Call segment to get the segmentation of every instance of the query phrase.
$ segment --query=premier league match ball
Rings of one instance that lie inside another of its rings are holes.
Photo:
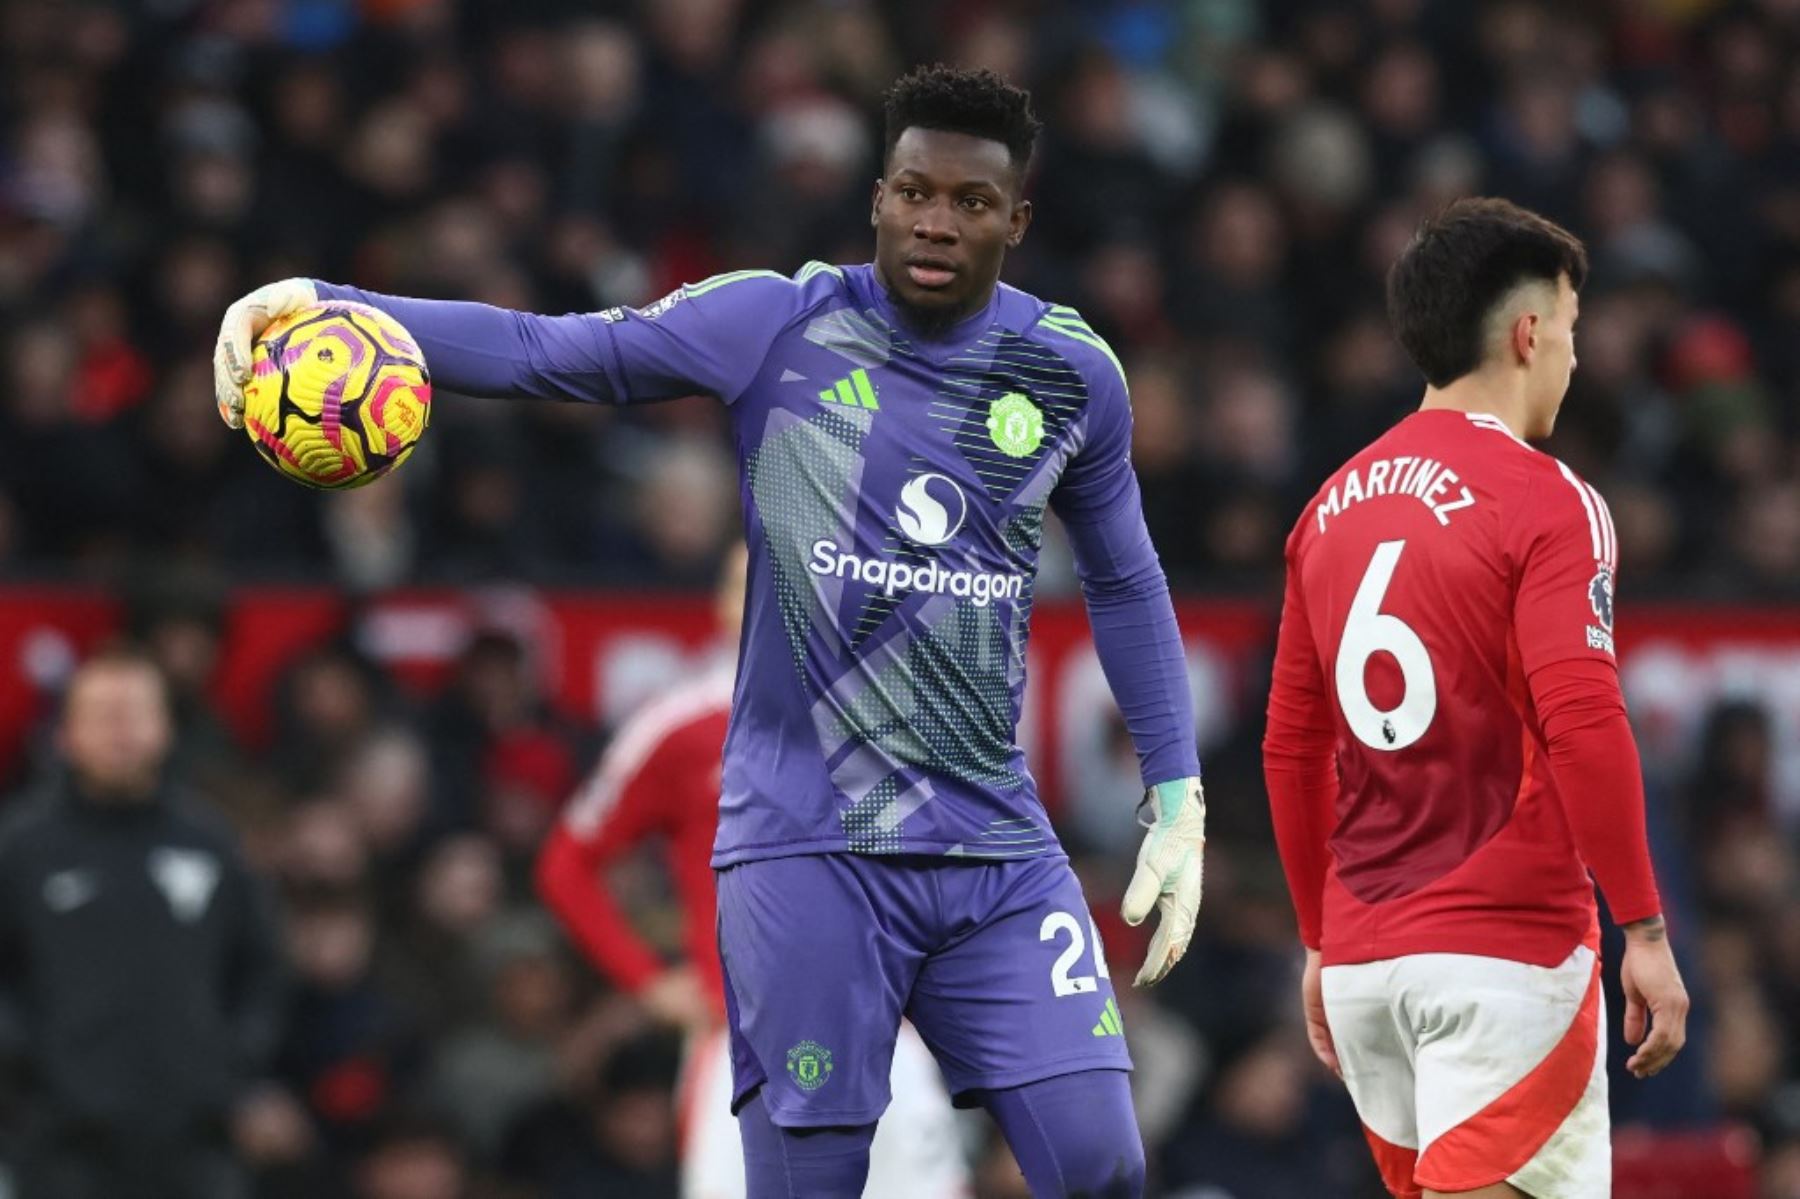
[[[319,489],[344,489],[362,486],[394,469],[410,454],[429,421],[431,391],[428,370],[418,346],[400,323],[385,313],[361,304],[333,300],[301,309],[269,325],[254,345],[252,377],[245,390],[244,428],[260,455],[285,477]]]

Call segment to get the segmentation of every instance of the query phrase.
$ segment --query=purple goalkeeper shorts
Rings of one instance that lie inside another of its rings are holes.
[[[1131,1069],[1112,985],[1080,885],[1065,858],[1046,857],[986,863],[903,856],[824,854],[742,862],[718,873],[719,929],[732,1048],[734,1112],[761,1085],[773,1122],[784,1127],[855,1125],[876,1121],[889,1103],[890,1066],[901,1017],[909,1018],[936,1057],[952,1094],[1013,1086],[1087,1069]]]

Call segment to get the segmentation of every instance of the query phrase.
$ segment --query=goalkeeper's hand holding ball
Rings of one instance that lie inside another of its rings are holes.
[[[255,338],[274,321],[317,302],[316,288],[309,278],[289,278],[259,287],[233,303],[224,315],[213,359],[216,398],[221,418],[233,429],[242,428],[244,423],[245,387],[250,380]]]

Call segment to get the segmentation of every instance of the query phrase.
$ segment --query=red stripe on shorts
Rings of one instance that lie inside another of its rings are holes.
[[[1420,1199],[1423,1190],[1414,1182],[1414,1171],[1418,1156],[1417,1150],[1396,1145],[1382,1138],[1365,1124],[1363,1129],[1385,1186],[1398,1199]]]
[[[1532,1071],[1481,1111],[1437,1138],[1421,1155],[1414,1176],[1419,1186],[1449,1192],[1472,1190],[1504,1180],[1528,1163],[1569,1116],[1586,1090],[1599,1048],[1600,961],[1597,954],[1590,983],[1578,1012],[1564,1036]]]

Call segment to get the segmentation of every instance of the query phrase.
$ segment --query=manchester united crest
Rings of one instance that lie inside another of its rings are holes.
[[[834,1068],[830,1051],[816,1042],[806,1039],[790,1049],[787,1056],[787,1070],[794,1083],[805,1091],[816,1091],[828,1082]]]

